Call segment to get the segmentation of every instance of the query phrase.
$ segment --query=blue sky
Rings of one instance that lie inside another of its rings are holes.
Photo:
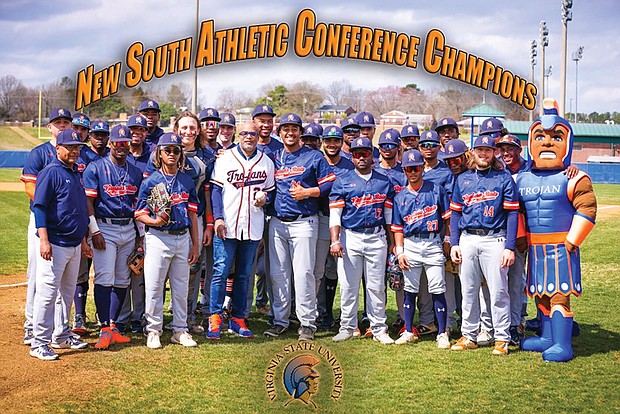
[[[315,11],[319,21],[360,25],[406,33],[423,39],[431,28],[441,29],[450,45],[484,58],[525,78],[529,78],[529,41],[539,39],[539,22],[546,19],[550,34],[550,43],[546,53],[546,65],[553,64],[553,72],[549,80],[549,95],[559,98],[561,57],[561,0],[525,0],[506,2],[487,0],[453,1],[317,1],[310,2],[290,1],[204,1],[200,1],[200,21],[214,19],[216,30],[255,24],[288,22],[292,29],[297,13],[308,7]],[[79,1],[71,0],[3,0],[0,4],[0,32],[4,34],[0,47],[0,76],[12,74],[32,88],[67,76],[74,78],[78,71],[93,63],[98,70],[125,59],[128,46],[139,40],[148,49],[181,38],[194,36],[195,1],[137,0],[124,1],[112,0]],[[290,47],[286,58],[232,63],[199,69],[199,101],[204,105],[213,105],[220,90],[228,86],[255,94],[261,85],[284,82],[309,81],[324,86],[335,80],[347,79],[357,88],[373,89],[383,86],[416,83],[426,90],[434,90],[461,84],[428,74],[420,67],[416,70],[376,63],[323,58],[297,58]],[[573,18],[568,27],[568,57],[566,110],[575,94],[575,64],[569,57],[580,46],[584,46],[583,58],[579,63],[579,112],[620,111],[620,82],[616,74],[620,67],[620,31],[617,20],[620,15],[620,2],[613,0],[574,0]],[[184,73],[149,82],[148,87],[166,87],[169,83],[191,82],[191,73]],[[540,76],[540,65],[535,68],[536,83]]]

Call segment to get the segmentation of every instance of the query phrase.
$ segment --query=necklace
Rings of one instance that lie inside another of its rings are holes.
[[[166,189],[167,189],[169,193],[171,193],[172,187],[176,179],[178,172],[178,170],[172,175],[170,179],[167,177],[171,176],[165,173],[164,173],[163,169],[159,169],[166,182]]]
[[[128,167],[126,162],[124,166],[121,166],[117,165],[110,160],[108,156],[104,159],[111,165],[111,169],[114,173],[116,177],[116,182],[122,186],[124,187],[128,174]]]

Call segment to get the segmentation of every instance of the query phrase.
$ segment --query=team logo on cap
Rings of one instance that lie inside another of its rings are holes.
[[[63,109],[62,108],[58,110],[58,114],[61,115],[65,115],[65,113]]]
[[[365,122],[369,122],[369,117],[368,115],[364,115],[363,119]]]
[[[413,153],[409,153],[408,158],[409,161],[414,161],[415,159],[415,154]]]
[[[332,127],[330,132],[333,133],[337,133],[337,131],[335,127]]]
[[[413,129],[410,125],[407,130],[410,134],[411,133],[413,132]]]
[[[124,128],[119,128],[118,133],[119,137],[123,137],[125,136],[125,132]]]
[[[224,120],[228,122],[229,120],[230,122],[230,118],[227,114],[224,118]]]
[[[264,111],[268,111],[268,107],[265,105],[263,105],[262,110]]]
[[[213,115],[213,111],[212,109],[208,109],[207,112],[208,115]]]
[[[487,127],[491,128],[493,125],[493,121],[491,120],[490,119],[487,123]]]
[[[443,120],[443,125],[444,125],[448,124],[448,120],[446,119]]]
[[[79,140],[79,136],[78,136],[77,132],[72,132],[72,134],[71,135],[74,140]]]
[[[391,139],[391,133],[387,133],[386,136],[387,139]]]
[[[98,125],[99,128],[103,128],[103,123],[101,122],[99,122]]]
[[[178,142],[178,136],[176,134],[172,134],[170,138],[171,140],[171,142],[176,142],[174,143]]]
[[[143,122],[143,118],[141,117],[136,117],[136,123],[142,124]]]
[[[361,138],[359,138],[357,142],[358,147],[359,146],[363,145],[363,139]]]
[[[294,116],[293,114],[289,114],[288,118],[287,119],[287,120],[292,121],[296,118]]]
[[[486,136],[482,138],[482,142],[485,144],[488,144],[489,142],[487,137]]]
[[[447,148],[449,153],[453,153],[454,151],[453,145],[449,144]]]
[[[154,107],[154,102],[152,101],[148,101],[147,106],[150,107]]]

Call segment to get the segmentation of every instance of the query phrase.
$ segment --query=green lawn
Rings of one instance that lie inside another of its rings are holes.
[[[11,275],[25,272],[27,265],[27,243],[26,232],[30,214],[28,196],[23,192],[0,192],[0,211],[3,211],[4,216],[0,221],[0,264],[0,276],[5,275]]]
[[[616,184],[595,184],[593,185],[597,200],[598,204],[620,204],[620,185]]]
[[[0,168],[0,182],[20,182],[20,178],[22,169],[18,168]]]

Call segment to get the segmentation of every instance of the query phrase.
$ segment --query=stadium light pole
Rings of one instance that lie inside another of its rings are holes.
[[[581,59],[583,55],[584,46],[580,46],[572,55],[572,60],[574,60],[576,65],[575,89],[575,111],[574,122],[577,123],[578,119],[578,109],[577,111],[578,105],[578,63]]]
[[[563,31],[561,67],[561,94],[559,106],[559,114],[563,117],[565,113],[566,87],[567,57],[567,23],[572,20],[572,13],[571,9],[573,4],[573,0],[562,0],[562,15]]]
[[[545,76],[546,79],[545,84],[547,89],[545,95],[546,96],[550,95],[549,94],[549,90],[548,92],[549,84],[548,86],[549,81],[548,77],[549,78],[552,74],[553,65],[549,65],[549,66],[545,72],[544,76]]]
[[[534,76],[534,67],[536,64],[537,49],[537,45],[536,40],[532,40],[530,46],[530,64],[531,62],[530,69],[530,80],[533,85],[535,81]],[[532,109],[529,113],[529,121],[532,122],[533,120],[533,115],[534,109]]]
[[[546,26],[546,21],[540,21],[540,35],[541,57],[541,86],[540,115],[543,115],[543,107],[542,103],[545,97],[545,47],[549,45],[548,36],[549,32]]]

